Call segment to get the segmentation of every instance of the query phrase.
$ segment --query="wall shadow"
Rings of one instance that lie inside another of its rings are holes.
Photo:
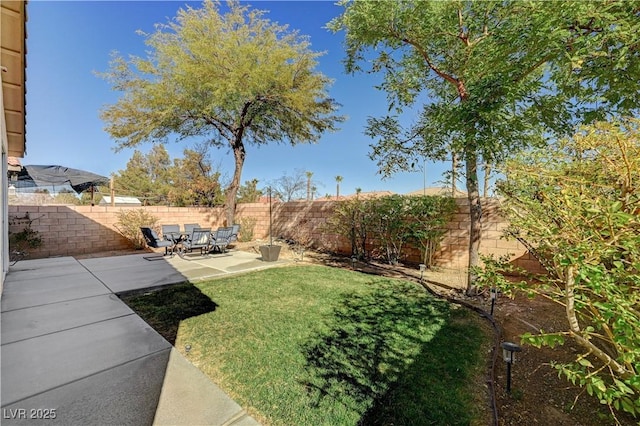
[[[434,299],[409,286],[400,289],[395,285],[386,284],[367,294],[354,293],[346,296],[339,306],[303,348],[308,374],[305,384],[316,406],[341,401],[347,410],[361,413],[359,424],[367,425],[384,424],[441,424],[443,418],[451,419],[449,424],[469,424],[469,403],[464,392],[459,392],[457,387],[470,382],[466,370],[459,365],[475,361],[460,359],[450,354],[453,348],[467,350],[459,353],[465,356],[482,342],[480,331],[471,340],[464,337],[474,332],[457,323],[455,318],[458,314],[445,302]],[[461,340],[467,340],[468,348],[461,348]]]
[[[218,305],[191,283],[173,285],[151,292],[119,295],[121,299],[144,320],[149,324],[170,343],[175,346],[176,337],[181,322],[187,319],[215,311]]]

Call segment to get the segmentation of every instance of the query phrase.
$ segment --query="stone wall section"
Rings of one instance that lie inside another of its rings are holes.
[[[158,206],[140,207],[35,205],[31,206],[9,206],[9,218],[21,218],[28,214],[32,222],[32,228],[41,234],[43,241],[41,248],[29,250],[29,258],[40,258],[58,256],[70,256],[114,250],[130,249],[131,245],[118,231],[118,212],[127,209],[143,209],[158,218],[158,225],[194,223],[214,229],[224,225],[224,212],[223,208],[173,207]],[[307,241],[314,247],[337,253],[350,254],[352,249],[347,239],[334,233],[327,223],[337,202],[333,201],[273,203],[271,216],[272,238],[277,239],[281,238]],[[527,251],[523,245],[516,241],[508,241],[502,238],[502,232],[509,224],[499,215],[497,199],[483,199],[483,204],[481,253],[499,256],[510,254],[515,264],[533,272],[542,272],[542,267]],[[447,225],[447,230],[436,260],[438,266],[446,268],[465,269],[468,263],[469,205],[465,198],[457,198],[458,211]],[[254,239],[265,243],[269,242],[269,203],[247,203],[238,205],[236,217],[239,223],[243,217],[255,219]],[[420,263],[420,250],[409,248],[407,262]],[[20,232],[23,221],[17,220],[10,227],[10,232]]]

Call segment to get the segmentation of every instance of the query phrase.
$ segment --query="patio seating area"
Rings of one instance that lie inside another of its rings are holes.
[[[162,230],[162,238],[150,227],[141,227],[140,229],[148,247],[153,248],[165,248],[165,255],[173,256],[176,252],[179,256],[184,258],[186,254],[199,250],[201,256],[207,256],[211,253],[225,253],[229,245],[238,240],[238,234],[240,230],[240,225],[236,224],[230,227],[221,227],[214,231],[210,228],[206,227],[202,227],[196,223],[184,224],[184,230],[181,230],[179,225],[175,224],[164,224],[161,226]],[[146,258],[150,260],[151,256]]]

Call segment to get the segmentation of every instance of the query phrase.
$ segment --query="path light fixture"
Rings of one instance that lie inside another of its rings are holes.
[[[507,392],[510,393],[511,391],[511,366],[515,361],[515,352],[519,352],[523,349],[518,345],[514,343],[510,342],[502,342],[501,346],[503,350],[503,358],[507,365]]]
[[[351,258],[352,269],[355,269],[355,267],[357,260],[357,256],[353,255]]]
[[[422,283],[423,279],[423,276],[426,269],[426,264],[419,264],[420,276],[420,280]]]
[[[186,344],[188,345],[185,345],[185,351],[188,355],[189,354],[191,349],[191,345],[190,344]]]
[[[495,287],[490,289],[491,308],[490,315],[493,316],[494,312],[495,300],[496,302],[497,296],[497,290]]]

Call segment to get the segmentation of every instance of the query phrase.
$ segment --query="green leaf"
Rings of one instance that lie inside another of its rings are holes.
[[[592,378],[592,384],[596,390],[597,389],[600,392],[604,393],[607,390],[606,385],[603,380],[596,376]]]
[[[579,364],[586,367],[593,368],[593,364],[587,359],[585,358],[581,358],[577,360]]]
[[[585,385],[587,392],[590,396],[593,396],[593,388],[591,384],[589,383]]]

